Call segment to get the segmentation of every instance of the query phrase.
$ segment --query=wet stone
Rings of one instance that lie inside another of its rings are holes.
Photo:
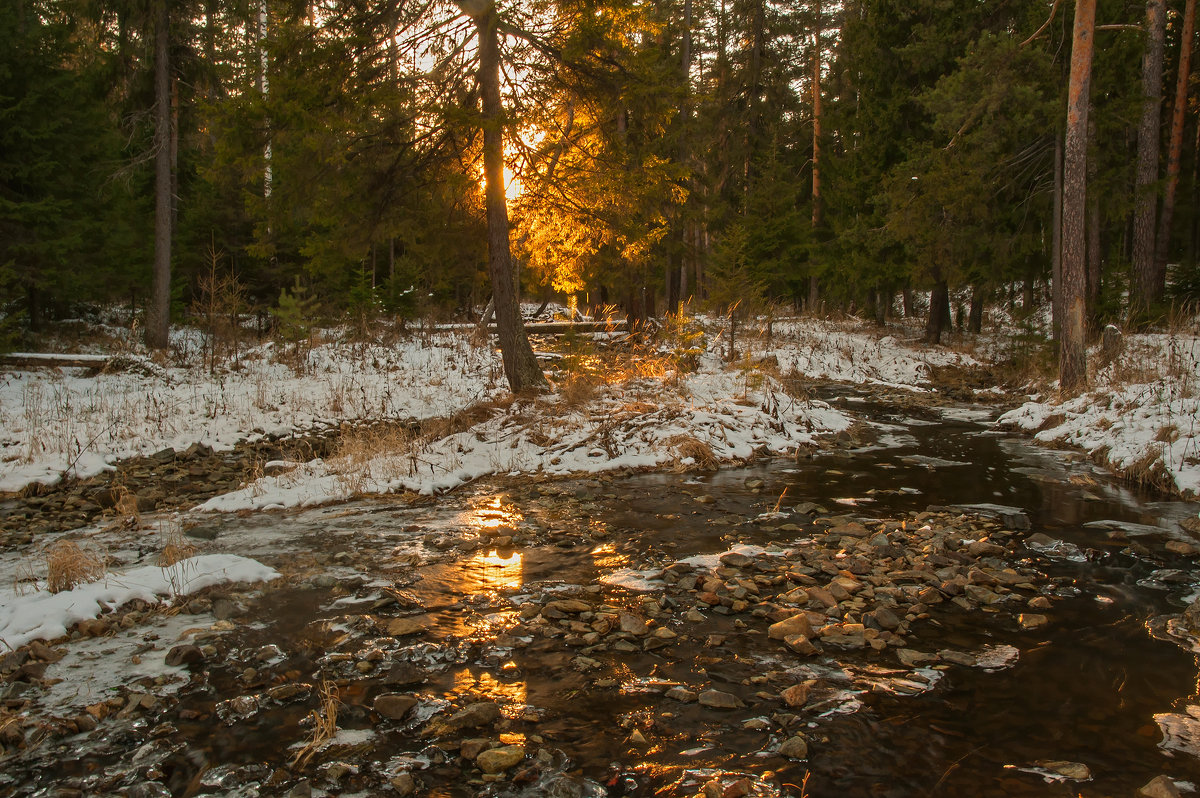
[[[699,694],[698,699],[699,704],[710,708],[721,709],[735,709],[742,708],[746,705],[739,698],[729,693],[710,689]]]
[[[781,697],[788,706],[794,708],[802,707],[807,703],[811,685],[807,683],[800,683],[792,686],[782,691]]]
[[[500,773],[512,767],[522,761],[525,756],[524,746],[511,745],[491,749],[481,752],[475,760],[477,766],[486,773]]]
[[[1031,630],[1040,628],[1044,626],[1048,623],[1048,617],[1042,614],[1026,613],[1022,613],[1018,615],[1018,625],[1025,630]]]
[[[419,702],[417,698],[406,694],[388,693],[377,696],[371,707],[380,715],[388,720],[402,720]]]
[[[675,686],[666,691],[665,697],[683,703],[692,703],[697,701],[698,697],[697,693],[681,686]]]
[[[401,637],[421,633],[426,631],[431,628],[433,624],[431,620],[428,616],[415,616],[395,619],[388,623],[387,632],[390,636],[397,637]]]
[[[1180,798],[1181,792],[1172,780],[1168,777],[1164,775],[1159,775],[1138,790],[1136,794],[1137,798]]]
[[[798,734],[786,740],[780,745],[779,752],[782,756],[792,759],[806,759],[808,755],[808,746],[807,739],[802,735]]]
[[[801,635],[808,639],[813,636],[812,626],[805,613],[801,612],[797,614],[773,624],[768,627],[768,638],[775,640],[785,640],[790,637]]]
[[[183,644],[175,646],[168,651],[165,658],[165,664],[172,667],[183,666],[187,666],[205,661],[204,656],[200,648],[194,645]]]

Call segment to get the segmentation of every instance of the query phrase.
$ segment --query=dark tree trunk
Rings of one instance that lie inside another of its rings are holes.
[[[1054,338],[1058,338],[1062,323],[1062,312],[1060,287],[1062,282],[1062,229],[1063,207],[1063,141],[1061,136],[1056,135],[1054,159],[1054,181],[1052,234],[1051,271],[1052,298],[1051,302],[1052,334]],[[1025,303],[1026,311],[1032,310],[1032,279],[1027,285],[1029,301]]]
[[[1161,302],[1165,290],[1166,270],[1171,240],[1171,228],[1181,165],[1185,113],[1187,105],[1192,48],[1195,30],[1195,12],[1196,0],[1188,0],[1185,7],[1180,48],[1180,57],[1175,96],[1172,112],[1170,141],[1168,147],[1166,185],[1155,251],[1156,257],[1154,292],[1148,299],[1155,303]]]
[[[497,32],[498,18],[494,3],[488,3],[485,11],[473,17],[479,40],[479,79],[482,113],[485,196],[487,223],[489,275],[492,284],[498,337],[505,374],[511,390],[515,393],[532,388],[545,387],[546,381],[528,340],[519,309],[519,294],[510,247],[508,218],[504,185],[503,112],[500,84],[500,57]]]
[[[1165,0],[1147,0],[1147,41],[1142,63],[1142,112],[1138,132],[1136,187],[1132,264],[1133,276],[1131,283],[1131,310],[1133,315],[1139,315],[1146,310],[1155,291],[1156,260],[1155,256],[1156,224],[1158,195],[1156,189],[1158,177],[1165,21]]]
[[[155,96],[155,236],[152,292],[146,320],[145,341],[148,348],[165,349],[169,342],[172,227],[171,110],[169,47],[170,12],[167,0],[155,0],[155,70],[154,74]]]
[[[976,334],[981,333],[985,299],[987,292],[978,286],[973,286],[970,303],[967,328],[970,333]]]
[[[1096,192],[1092,192],[1088,197],[1088,209],[1087,240],[1088,244],[1086,286],[1086,317],[1089,331],[1097,329],[1099,314],[1099,302],[1102,274],[1101,217],[1100,202]]]
[[[926,326],[925,341],[932,344],[941,344],[941,334],[949,327],[951,315],[950,311],[948,285],[947,281],[941,277],[941,271],[939,267],[935,272],[935,282],[931,293],[929,313]]]
[[[1059,373],[1061,390],[1070,394],[1086,387],[1086,248],[1085,231],[1086,209],[1086,155],[1090,86],[1094,40],[1096,0],[1077,0],[1075,14],[1068,100],[1067,126],[1064,160],[1064,172],[1062,281],[1057,290],[1060,296],[1062,315],[1059,337]]]

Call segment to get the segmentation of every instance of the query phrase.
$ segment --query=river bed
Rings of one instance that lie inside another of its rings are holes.
[[[479,483],[440,498],[385,497],[299,511],[188,517],[172,522],[199,550],[252,556],[284,574],[263,588],[209,589],[167,613],[144,611],[132,623],[56,646],[65,655],[35,679],[5,682],[5,707],[38,717],[44,731],[8,741],[0,790],[9,794],[244,795],[788,795],[1128,795],[1162,774],[1185,791],[1200,783],[1198,667],[1187,638],[1171,638],[1164,617],[1180,614],[1200,583],[1200,542],[1181,525],[1198,508],[1145,495],[1071,454],[1049,451],[991,427],[988,410],[885,403],[846,393],[829,397],[866,420],[859,433],[793,461],[775,460],[708,473],[624,474],[575,480],[514,479]],[[130,566],[150,561],[145,530],[105,532],[111,555]],[[323,710],[322,689],[336,700],[336,737],[305,751]],[[777,623],[799,615],[806,633],[776,637]],[[181,664],[164,663],[181,646]]]

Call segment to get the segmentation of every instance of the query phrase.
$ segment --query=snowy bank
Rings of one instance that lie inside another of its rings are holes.
[[[84,478],[101,472],[119,460],[202,442],[219,452],[269,433],[283,435],[350,420],[421,419],[452,412],[501,393],[499,357],[488,348],[475,347],[463,336],[439,335],[427,339],[413,338],[388,346],[328,342],[309,351],[300,372],[283,363],[271,342],[242,353],[237,365],[212,373],[200,366],[163,368],[157,373],[115,372],[88,376],[71,369],[0,373],[0,492],[14,492],[33,482],[53,484],[66,475]],[[187,342],[187,331],[177,331],[176,338]]]
[[[997,425],[1033,432],[1040,442],[1077,448],[1109,466],[1134,478],[1173,488],[1185,495],[1200,495],[1200,335],[1127,335],[1120,355],[1096,369],[1090,377],[1090,391],[1064,401],[1053,397],[1038,397],[998,419]],[[1092,363],[1100,361],[1100,352],[1090,352]]]
[[[52,639],[65,635],[73,624],[98,617],[102,613],[136,599],[155,604],[162,597],[183,596],[217,584],[269,581],[280,576],[275,570],[248,558],[225,554],[197,556],[180,561],[168,567],[144,566],[118,574],[112,573],[95,582],[81,584],[70,590],[54,593],[41,589],[25,593],[8,590],[0,598],[0,647],[15,649],[37,639]]]
[[[311,461],[286,474],[265,477],[240,490],[210,499],[197,509],[209,512],[303,506],[342,500],[357,494],[410,491],[428,494],[442,492],[487,475],[533,473],[565,475],[632,468],[691,467],[748,459],[757,454],[786,454],[816,444],[819,436],[848,429],[852,419],[821,401],[803,401],[788,395],[777,382],[761,374],[746,375],[726,368],[714,357],[705,357],[700,371],[680,378],[673,384],[650,379],[609,386],[593,401],[575,406],[559,397],[513,403],[466,429],[443,436],[415,439],[369,455]]]

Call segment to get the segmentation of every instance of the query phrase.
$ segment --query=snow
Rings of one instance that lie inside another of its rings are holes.
[[[271,463],[289,469],[202,504],[202,511],[233,511],[318,505],[372,492],[440,493],[492,474],[566,475],[625,469],[697,467],[696,457],[709,451],[718,462],[744,461],[760,454],[791,454],[851,425],[854,401],[835,407],[795,395],[793,377],[928,392],[931,368],[986,366],[977,358],[948,348],[915,344],[916,332],[893,326],[884,333],[863,321],[789,320],[774,321],[770,337],[746,324],[737,363],[725,364],[717,353],[726,346],[719,323],[705,320],[709,348],[693,373],[611,379],[592,401],[572,404],[558,394],[509,402],[498,352],[457,333],[422,333],[384,345],[341,340],[335,331],[323,331],[320,343],[298,359],[271,342],[242,351],[236,361],[211,373],[200,365],[203,339],[194,329],[173,332],[172,364],[91,376],[69,368],[0,372],[0,492],[16,491],[29,484],[98,474],[122,459],[200,443],[221,451],[262,437],[334,428],[346,422],[443,418],[491,403],[473,422],[360,455],[339,454],[305,463]],[[1123,354],[1091,374],[1092,391],[1075,398],[1037,396],[999,419],[1000,426],[1028,430],[1044,443],[1077,448],[1131,473],[1156,468],[1183,492],[1200,493],[1200,336],[1182,333],[1126,336]],[[946,417],[979,420],[989,411],[951,409]],[[990,350],[981,337],[974,350]]]
[[[137,599],[153,604],[163,597],[184,596],[210,586],[229,583],[268,581],[280,576],[275,570],[248,558],[226,554],[213,554],[188,558],[168,567],[142,566],[119,574],[111,573],[97,581],[79,585],[71,590],[54,593],[41,589],[20,593],[11,588],[0,595],[0,645],[13,650],[37,639],[52,639],[64,636],[72,624],[98,617],[101,613]]]
[[[508,474],[570,475],[629,469],[687,466],[695,441],[707,446],[718,461],[747,460],[759,452],[785,454],[816,443],[821,435],[848,429],[851,419],[822,401],[793,399],[768,377],[757,390],[750,390],[743,375],[725,369],[716,357],[705,357],[698,372],[680,377],[674,388],[657,382],[623,383],[585,407],[567,407],[558,396],[514,403],[461,433],[412,441],[406,451],[384,451],[364,461],[315,460],[285,474],[265,477],[240,490],[212,498],[196,509],[225,512],[306,506],[343,500],[362,493],[403,492],[437,494],[485,476]]]
[[[236,368],[227,365],[213,375],[200,365],[199,341],[193,330],[174,333],[173,350],[177,359],[193,364],[140,373],[124,372],[79,375],[72,369],[0,372],[0,492],[16,491],[33,482],[53,484],[66,475],[83,478],[102,472],[121,459],[202,443],[223,452],[240,441],[304,431],[349,420],[420,419],[446,414],[502,394],[500,358],[489,349],[472,346],[463,335],[416,337],[388,346],[334,341],[313,347],[298,370],[283,362],[290,359],[270,343],[242,352]]]
[[[1064,399],[1049,397],[1028,402],[998,419],[998,425],[1034,432],[1037,441],[1079,449],[1121,471],[1137,477],[1158,470],[1183,494],[1200,495],[1200,336],[1193,334],[1149,334],[1125,337],[1122,355],[1090,374],[1090,390],[1078,396]],[[1092,363],[1100,359],[1099,351],[1089,353]]]
[[[774,323],[772,331],[776,343],[767,347],[763,354],[776,357],[782,373],[795,372],[811,379],[820,379],[921,390],[927,389],[930,367],[981,365],[975,359],[948,349],[938,348],[918,348],[891,335],[877,336],[866,323],[805,319]]]

